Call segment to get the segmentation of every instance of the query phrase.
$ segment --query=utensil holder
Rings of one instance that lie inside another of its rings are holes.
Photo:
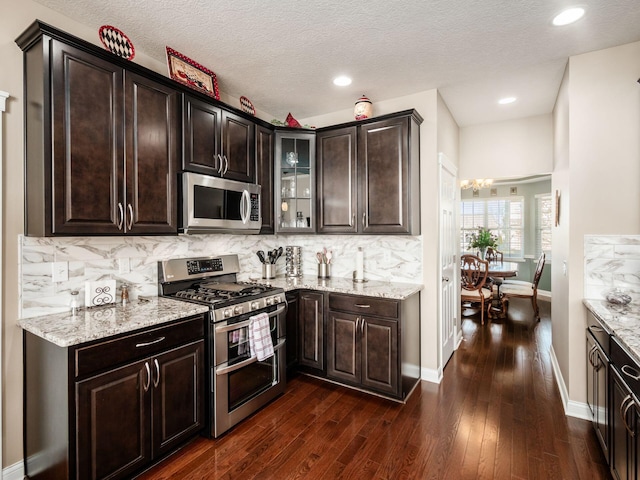
[[[318,278],[330,278],[331,274],[331,264],[321,263],[319,264],[318,265]]]
[[[287,246],[285,250],[286,252],[286,277],[298,277],[302,276],[302,247],[298,246]]]
[[[276,265],[274,264],[262,264],[262,278],[265,279],[272,279],[276,277]]]

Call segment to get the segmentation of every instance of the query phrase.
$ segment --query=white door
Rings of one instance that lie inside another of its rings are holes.
[[[443,369],[455,349],[458,327],[459,310],[458,249],[458,225],[457,218],[458,214],[457,203],[459,191],[457,183],[457,169],[447,158],[444,154],[440,152],[439,157],[440,218],[439,267],[441,285],[439,299],[439,315],[441,351],[440,365]]]

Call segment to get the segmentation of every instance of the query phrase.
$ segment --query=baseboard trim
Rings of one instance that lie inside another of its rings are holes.
[[[429,382],[438,384],[441,383],[443,375],[442,372],[442,367],[436,370],[422,367],[422,372],[421,379]]]
[[[569,399],[568,392],[552,345],[549,352],[550,353],[553,371],[560,394],[565,415],[574,417],[590,421],[591,419],[588,405],[586,403],[578,402]]]
[[[16,463],[7,467],[2,470],[2,480],[23,480],[25,474],[24,469],[23,460]]]

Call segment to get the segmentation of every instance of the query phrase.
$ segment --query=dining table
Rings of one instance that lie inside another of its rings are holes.
[[[514,262],[503,262],[498,261],[494,262],[490,262],[488,266],[489,270],[487,275],[490,277],[509,278],[517,276],[518,270],[518,263]]]

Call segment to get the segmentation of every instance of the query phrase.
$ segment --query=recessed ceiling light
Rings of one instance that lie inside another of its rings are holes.
[[[346,76],[338,76],[340,77],[336,77],[333,81],[334,84],[338,86],[347,86],[351,84],[352,83],[352,79]]]
[[[513,103],[516,101],[516,97],[507,97],[500,99],[498,102],[499,104],[504,105],[508,104]]]
[[[562,26],[570,24],[580,19],[584,15],[585,11],[582,7],[574,7],[573,8],[569,8],[563,11],[554,17],[553,21],[553,25],[558,26]]]

